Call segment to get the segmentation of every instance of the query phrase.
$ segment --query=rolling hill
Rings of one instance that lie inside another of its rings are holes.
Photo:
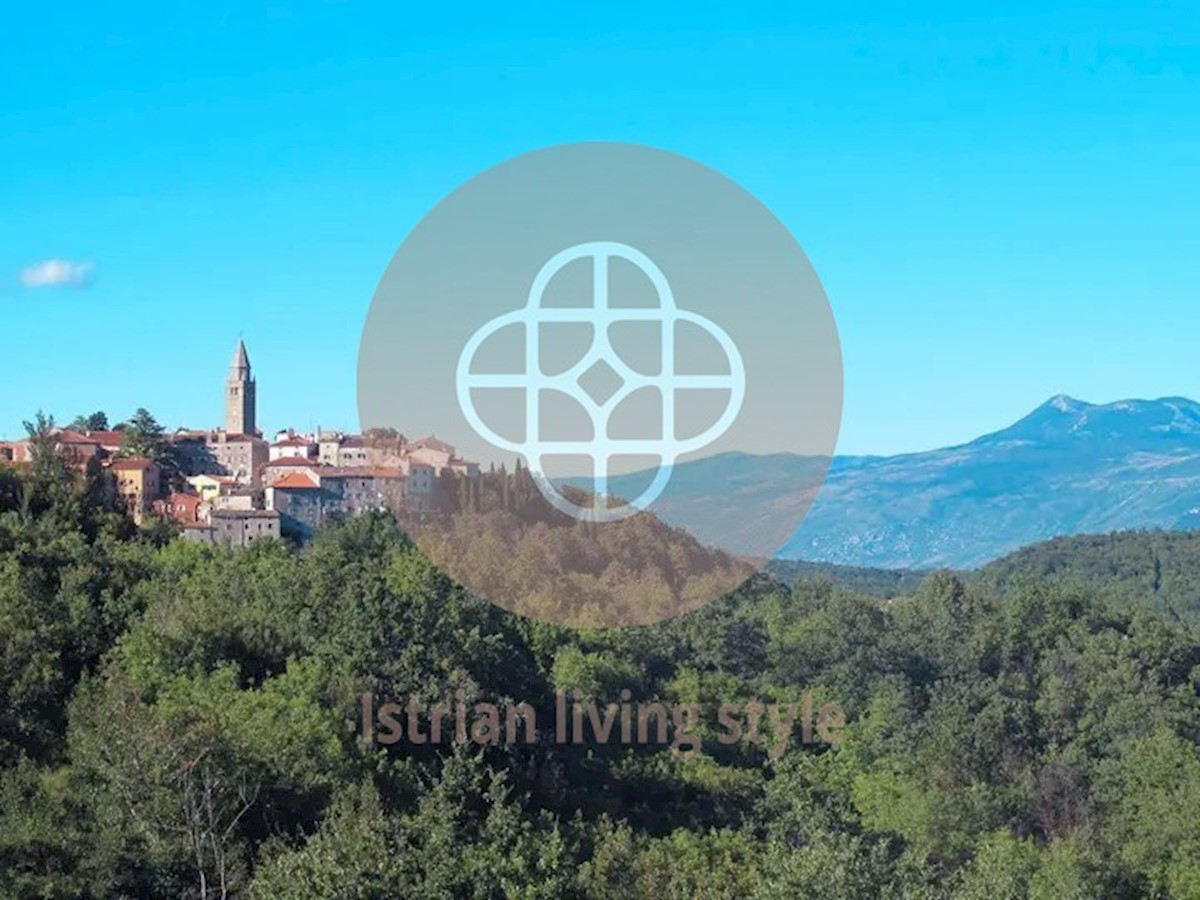
[[[981,581],[1001,587],[1026,578],[1073,584],[1085,589],[1090,597],[1109,603],[1120,609],[1145,609],[1190,627],[1200,623],[1200,532],[1127,531],[1101,535],[1085,535],[1059,538],[1022,548],[983,567],[977,574]]]

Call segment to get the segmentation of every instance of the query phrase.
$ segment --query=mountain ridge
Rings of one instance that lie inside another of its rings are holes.
[[[776,554],[780,558],[878,568],[974,568],[1027,545],[1062,536],[1145,528],[1184,529],[1200,527],[1200,404],[1182,395],[1096,404],[1058,393],[1007,427],[954,446],[889,456],[834,456],[808,515]],[[761,541],[763,517],[792,515],[792,521],[818,488],[820,459],[787,454],[725,453],[676,464],[669,487],[654,509],[667,523],[684,525],[700,539],[737,553]],[[728,485],[715,496],[709,487],[715,483]],[[611,487],[620,494],[620,478]]]

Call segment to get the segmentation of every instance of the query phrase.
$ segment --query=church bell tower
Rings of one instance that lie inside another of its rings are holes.
[[[227,434],[255,434],[256,385],[252,375],[251,368],[244,342],[239,339],[226,384],[226,415],[225,428]]]

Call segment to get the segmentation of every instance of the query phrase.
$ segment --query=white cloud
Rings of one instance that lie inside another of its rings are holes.
[[[94,268],[92,262],[78,262],[62,259],[46,259],[22,269],[19,276],[21,282],[24,286],[32,288],[63,285],[77,287],[86,285]]]

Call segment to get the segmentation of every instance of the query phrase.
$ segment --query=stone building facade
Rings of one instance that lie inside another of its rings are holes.
[[[271,509],[261,510],[214,509],[210,514],[210,527],[212,531],[212,542],[220,546],[240,548],[248,547],[257,541],[273,538],[278,539],[281,534],[279,512]]]

